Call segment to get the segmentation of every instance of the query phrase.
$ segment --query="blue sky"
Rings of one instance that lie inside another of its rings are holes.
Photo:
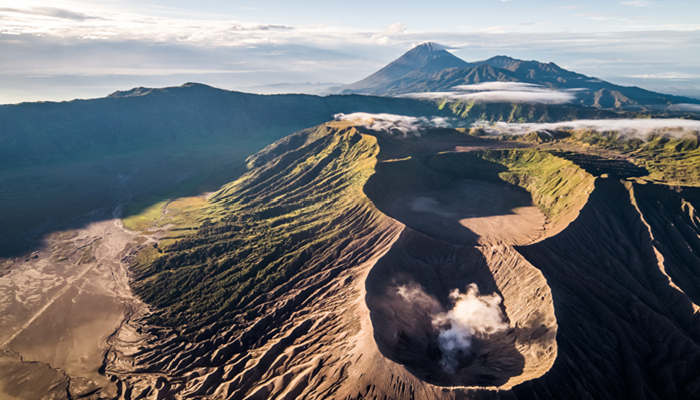
[[[526,1],[522,0],[441,1],[437,2],[415,1],[255,1],[109,0],[95,1],[57,0],[50,3],[36,0],[0,0],[0,103],[40,100],[57,100],[103,96],[115,90],[139,86],[163,86],[195,81],[229,89],[259,92],[321,92],[329,86],[358,80],[395,58],[414,45],[424,41],[435,41],[452,47],[453,53],[469,61],[501,54],[556,63],[573,70],[624,84],[633,84],[665,92],[700,96],[700,2],[693,0]]]

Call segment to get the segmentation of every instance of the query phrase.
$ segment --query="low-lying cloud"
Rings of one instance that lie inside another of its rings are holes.
[[[393,114],[383,113],[372,114],[372,113],[357,112],[348,114],[340,113],[334,115],[335,120],[349,121],[370,130],[381,131],[403,137],[420,136],[420,131],[431,128],[446,128],[451,126],[450,119],[443,117],[417,117]]]
[[[678,104],[675,104],[668,107],[668,110],[672,111],[691,112],[695,112],[700,113],[700,104],[695,104],[682,103]]]
[[[465,91],[541,91],[547,89],[542,86],[537,84],[520,82],[491,81],[493,82],[485,82],[473,84],[459,85],[453,87],[454,90]]]
[[[458,368],[461,359],[470,355],[474,338],[484,338],[507,329],[509,325],[506,321],[500,307],[502,299],[497,293],[480,295],[478,286],[474,283],[468,285],[465,292],[455,289],[448,295],[453,305],[446,312],[433,297],[424,292],[423,288],[417,284],[403,285],[397,287],[396,292],[402,299],[416,307],[430,312],[432,326],[439,332],[437,338],[439,348],[442,354],[440,364],[446,373],[454,373]]]
[[[681,119],[602,119],[600,120],[580,120],[549,123],[513,123],[501,122],[491,123],[482,121],[474,123],[471,127],[483,129],[486,133],[496,135],[523,135],[534,131],[551,130],[575,130],[584,129],[599,132],[616,132],[625,136],[645,139],[654,134],[666,135],[676,137],[681,137],[687,134],[700,134],[700,121]]]
[[[557,90],[534,84],[518,82],[485,82],[483,83],[453,86],[451,91],[414,93],[402,95],[402,97],[436,100],[446,99],[454,101],[466,101],[484,103],[527,103],[550,104],[562,104],[571,102],[575,99],[578,89]]]

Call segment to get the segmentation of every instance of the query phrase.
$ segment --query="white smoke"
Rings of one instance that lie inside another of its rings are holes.
[[[438,100],[445,99],[449,100],[466,101],[485,103],[529,103],[552,104],[561,104],[570,102],[575,99],[575,92],[583,89],[577,89],[557,90],[534,84],[519,82],[483,82],[483,83],[453,86],[451,91],[435,92],[411,93],[400,96],[421,99]]]
[[[442,358],[440,362],[446,372],[454,373],[458,365],[461,356],[468,353],[471,347],[473,337],[484,337],[507,329],[508,325],[504,320],[500,308],[501,298],[498,294],[480,295],[478,286],[472,282],[467,288],[466,292],[462,293],[456,289],[451,292],[449,297],[454,303],[453,308],[446,312],[435,315],[432,322],[435,327],[441,329],[438,338],[438,343],[442,353]]]
[[[420,136],[420,131],[431,128],[446,128],[451,126],[450,119],[443,117],[415,117],[402,115],[383,113],[376,114],[360,112],[347,114],[339,113],[334,115],[334,119],[353,122],[355,124],[372,130],[383,131],[388,133],[405,137],[412,136]]]
[[[616,132],[624,136],[645,139],[654,134],[660,134],[681,137],[686,134],[691,133],[698,134],[700,130],[700,121],[681,119],[603,119],[599,120],[581,120],[547,123],[515,123],[499,122],[491,123],[483,121],[475,122],[471,127],[483,129],[487,134],[499,135],[503,134],[512,135],[523,135],[534,131],[551,130],[573,130],[584,129],[599,132]]]
[[[431,322],[434,328],[439,330],[438,339],[438,345],[442,354],[440,362],[443,369],[449,373],[454,373],[457,369],[460,359],[469,354],[472,346],[473,337],[482,338],[507,329],[508,327],[500,307],[502,299],[498,294],[480,295],[477,284],[473,283],[468,285],[464,293],[457,289],[453,290],[449,295],[453,305],[448,311],[443,311],[436,300],[431,296],[425,293],[418,284],[397,286],[397,293],[403,300],[423,309],[431,309],[436,310],[431,317]]]
[[[406,285],[401,285],[397,287],[397,293],[405,302],[410,303],[415,307],[417,307],[428,312],[440,312],[442,309],[438,301],[434,298],[426,293],[420,285],[416,284],[410,284]]]

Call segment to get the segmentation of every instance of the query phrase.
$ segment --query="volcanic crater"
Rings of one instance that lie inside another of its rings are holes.
[[[381,152],[375,172],[363,189],[379,210],[405,225],[404,230],[389,252],[374,265],[366,280],[366,298],[377,346],[384,356],[402,365],[416,377],[436,386],[480,388],[509,388],[519,383],[539,377],[551,367],[557,354],[556,332],[557,326],[551,293],[543,274],[519,254],[515,247],[530,244],[557,233],[569,222],[585,203],[588,193],[580,193],[579,200],[568,212],[547,216],[535,203],[533,195],[522,187],[507,182],[498,174],[508,173],[508,167],[492,160],[505,157],[518,150],[454,152],[426,152],[417,147],[404,146],[405,154],[383,158]],[[381,148],[391,153],[390,141],[380,139]],[[537,181],[538,177],[520,176],[521,180]]]

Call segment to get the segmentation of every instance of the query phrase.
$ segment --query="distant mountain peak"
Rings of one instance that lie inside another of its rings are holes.
[[[434,42],[424,42],[414,47],[375,73],[360,81],[345,87],[342,92],[355,92],[380,94],[385,90],[386,85],[404,80],[424,79],[434,74],[447,69],[465,68],[471,65],[449,52],[446,47]]]
[[[450,53],[446,47],[434,42],[425,42],[413,48],[391,63],[387,67],[395,66],[401,64],[405,64],[412,69],[435,70],[435,71],[454,67],[465,67],[468,63]]]
[[[221,90],[205,84],[193,82],[188,82],[178,86],[160,88],[136,87],[128,90],[116,91],[107,96],[113,98],[136,97],[149,95],[153,93],[162,93],[182,89],[213,90],[219,91]]]
[[[142,96],[149,94],[154,88],[142,87],[136,87],[131,89],[125,90],[116,91],[108,95],[108,97],[113,98],[135,97]]]
[[[427,41],[429,42],[424,42],[412,48],[409,52],[414,51],[446,51],[447,47],[438,43],[434,42],[431,42]]]

